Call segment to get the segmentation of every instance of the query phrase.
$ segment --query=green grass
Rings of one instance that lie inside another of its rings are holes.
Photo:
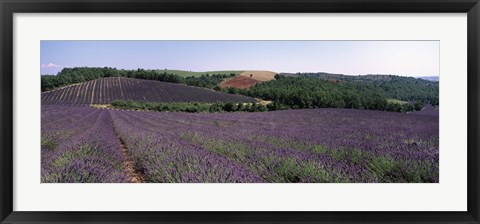
[[[254,148],[249,143],[234,142],[218,139],[210,139],[198,133],[183,133],[181,137],[195,144],[199,144],[209,151],[225,156],[243,164],[247,164],[251,170],[263,178],[268,182],[279,182],[284,183],[297,182],[336,183],[355,182],[356,178],[338,170],[326,169],[321,162],[313,161],[303,161],[293,157],[285,157],[272,154],[268,156],[258,156],[268,152],[268,148]],[[349,164],[355,164],[363,167],[369,170],[370,175],[379,182],[388,183],[396,183],[400,182],[413,183],[433,182],[438,174],[438,170],[432,162],[428,161],[420,161],[399,159],[395,159],[388,155],[375,155],[369,151],[356,148],[348,148],[344,147],[336,148],[330,148],[326,145],[318,144],[298,143],[286,140],[261,136],[256,136],[249,139],[253,142],[257,141],[270,143],[273,145],[300,150],[307,150],[316,153],[330,156],[337,161],[345,161]]]
[[[202,145],[206,149],[210,151],[227,157],[244,164],[248,165],[251,170],[263,178],[268,182],[283,183],[292,183],[306,181],[308,182],[337,183],[349,182],[349,179],[333,171],[329,171],[324,168],[322,164],[309,161],[301,161],[295,158],[287,157],[273,156],[258,157],[257,152],[267,150],[262,148],[253,148],[246,143],[238,142],[231,142],[219,139],[209,139],[197,133],[182,133],[181,136],[185,139],[190,141],[193,143]],[[321,148],[325,146],[318,146]],[[322,151],[323,149],[318,149]]]
[[[432,163],[426,161],[418,162],[420,161],[402,160],[396,160],[390,157],[386,156],[380,156],[372,159],[369,164],[369,169],[383,182],[395,182],[395,183],[399,182],[414,183],[431,182],[433,181],[433,177],[438,176],[438,171]]]
[[[327,153],[328,151],[328,147],[327,147],[323,145],[317,145],[313,147],[312,150],[313,152],[318,153]]]
[[[390,103],[394,103],[402,105],[409,103],[407,101],[403,101],[396,99],[387,99],[387,102]]]
[[[229,75],[232,73],[234,73],[236,75],[238,75],[244,71],[227,70],[225,71],[212,71],[200,72],[196,72],[181,70],[156,70],[161,73],[165,72],[168,74],[173,74],[177,75],[181,77],[191,77],[189,76],[199,77],[203,75],[209,74],[211,75],[216,74]]]
[[[279,162],[280,166],[272,166],[277,173],[283,178],[282,182],[288,182],[295,183],[301,180],[309,180],[318,183],[345,183],[350,181],[348,179],[338,174],[332,173],[324,169],[324,167],[320,164],[312,162],[299,161],[293,158],[282,158]]]
[[[67,151],[62,155],[58,157],[54,160],[53,165],[57,167],[64,167],[69,164],[75,159],[80,159],[91,155],[95,153],[93,148],[89,146],[85,146],[76,150]]]
[[[348,160],[351,162],[355,163],[360,164],[365,161],[370,160],[368,159],[372,157],[367,151],[355,148],[340,148],[336,149],[332,149],[327,152],[330,155],[335,159],[338,160]]]
[[[318,145],[306,142],[302,142],[294,141],[272,137],[260,136],[255,136],[251,139],[257,141],[267,142],[280,147],[289,148],[304,151],[309,151],[320,154],[326,154],[331,156],[337,160],[343,160],[347,159],[353,162],[357,163],[369,157],[368,153],[362,150],[354,148],[350,149],[351,148],[330,148],[325,145],[320,144]]]
[[[86,170],[74,170],[68,173],[54,173],[46,175],[42,175],[41,180],[42,183],[59,183],[68,181],[74,183],[97,183],[101,182],[101,179],[90,172]]]
[[[41,140],[41,148],[44,149],[49,150],[49,151],[53,150],[57,147],[57,143],[55,142],[51,139],[47,137],[42,137]]]

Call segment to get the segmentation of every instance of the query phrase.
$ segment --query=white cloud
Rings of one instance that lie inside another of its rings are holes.
[[[63,67],[63,66],[52,63],[47,63],[49,64],[42,64],[41,67],[44,68],[56,68]]]

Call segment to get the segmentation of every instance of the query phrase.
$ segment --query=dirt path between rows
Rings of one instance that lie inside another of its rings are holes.
[[[121,149],[123,154],[125,158],[124,164],[125,170],[127,174],[130,178],[133,184],[134,183],[145,183],[145,179],[142,172],[135,167],[135,164],[131,157],[131,154],[128,148],[124,145],[123,141],[119,140],[121,141]]]
[[[124,157],[124,159],[123,163],[124,169],[129,178],[132,183],[146,183],[146,182],[143,171],[139,169],[135,165],[131,152],[125,144],[123,140],[119,135],[114,125],[111,113],[111,111],[107,111],[110,117],[111,126],[117,138],[120,143],[120,149]]]

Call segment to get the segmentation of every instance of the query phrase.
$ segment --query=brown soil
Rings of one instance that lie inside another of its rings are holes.
[[[222,88],[226,88],[230,87],[235,88],[248,88],[256,84],[256,83],[260,83],[260,81],[242,76],[236,76],[221,83],[220,85]]]
[[[257,99],[257,103],[262,105],[266,105],[265,106],[270,104],[273,102],[268,100]]]
[[[145,181],[145,179],[143,175],[143,172],[137,169],[132,159],[131,158],[131,154],[127,147],[122,142],[121,145],[122,152],[125,158],[124,165],[126,171],[128,176],[130,177],[132,183],[144,183]]]
[[[240,75],[245,77],[250,78],[250,75],[252,75],[251,78],[256,80],[260,82],[264,82],[269,81],[274,79],[274,77],[277,73],[270,71],[245,71],[240,74]]]
[[[102,109],[106,109],[111,108],[113,107],[109,104],[91,104],[90,106],[93,108]]]
[[[239,75],[225,81],[219,85],[223,88],[233,87],[231,88],[248,88],[258,83],[273,80],[276,74],[275,72],[267,71],[244,71]]]

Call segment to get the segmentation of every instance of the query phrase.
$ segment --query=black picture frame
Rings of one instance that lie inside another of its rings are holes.
[[[479,69],[479,19],[480,8],[478,0],[338,0],[232,0],[228,1],[212,0],[97,0],[72,1],[61,0],[0,0],[1,20],[1,37],[0,46],[2,50],[0,66],[2,72],[0,76],[1,90],[1,117],[0,188],[0,223],[253,223],[372,223],[480,223],[479,214],[479,144],[478,121],[480,88]],[[459,12],[468,13],[468,165],[468,212],[233,212],[64,212],[23,212],[13,211],[13,128],[13,54],[13,13],[83,13],[117,13],[121,12],[150,13],[156,12],[205,13],[247,13],[304,13],[308,12],[329,13],[410,13],[416,12],[435,13],[450,13]]]

